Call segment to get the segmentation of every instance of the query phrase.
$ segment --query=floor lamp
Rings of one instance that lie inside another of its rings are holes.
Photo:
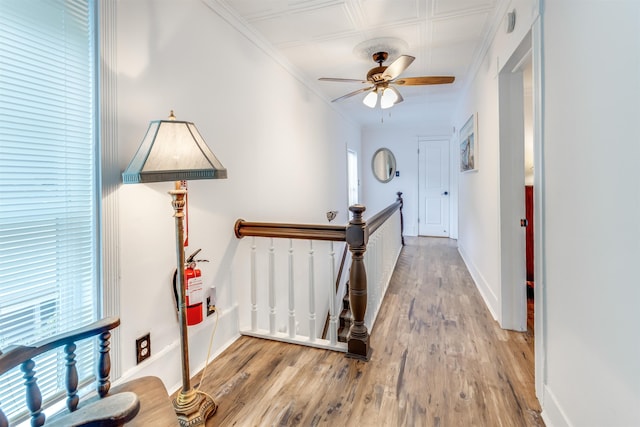
[[[152,121],[138,150],[123,174],[123,183],[127,184],[205,179],[227,179],[227,171],[206,144],[193,123],[176,120],[172,110],[169,120]],[[182,364],[182,389],[173,404],[181,426],[186,427],[204,426],[206,419],[215,413],[217,406],[210,396],[191,388],[190,377],[184,271],[185,258],[184,253],[184,210],[187,191],[179,188],[178,182],[171,192],[175,221],[177,272],[177,281],[180,291],[178,295],[181,358]]]

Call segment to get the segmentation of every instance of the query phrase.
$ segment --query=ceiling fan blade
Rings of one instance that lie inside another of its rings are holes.
[[[363,88],[349,93],[333,100],[330,102],[334,102],[342,100],[356,95],[360,93],[367,92],[375,88],[375,86],[370,86],[372,87]]]
[[[456,77],[450,76],[424,76],[422,77],[408,77],[396,80],[390,83],[398,85],[431,85],[446,84],[453,83]]]
[[[399,91],[393,87],[388,87],[391,89],[395,91],[397,96],[397,100],[395,101],[394,105],[400,103],[401,101],[402,103],[404,99],[403,98]]]
[[[320,78],[317,80],[322,81],[340,82],[359,83],[367,83],[367,81],[360,79],[354,79],[334,78]]]
[[[415,57],[407,55],[400,55],[394,62],[390,64],[382,74],[382,78],[386,80],[392,80],[398,77],[415,59]]]

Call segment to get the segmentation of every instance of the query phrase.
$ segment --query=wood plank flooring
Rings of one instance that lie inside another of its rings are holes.
[[[345,358],[343,354],[253,338],[242,337],[210,364],[201,389],[211,395],[219,405],[217,413],[207,422],[207,426],[470,426],[544,426],[534,391],[532,335],[501,330],[492,318],[471,279],[457,251],[455,240],[434,238],[407,238],[375,327],[371,334],[372,358],[368,363]]]

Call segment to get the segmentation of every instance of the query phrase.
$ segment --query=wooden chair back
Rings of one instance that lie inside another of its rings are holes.
[[[78,370],[76,366],[76,342],[98,335],[99,342],[99,354],[97,364],[96,392],[100,398],[105,398],[110,390],[110,344],[111,330],[119,326],[120,322],[118,318],[111,317],[100,320],[82,328],[44,340],[31,346],[13,346],[0,353],[0,377],[17,366],[21,367],[25,381],[25,404],[30,414],[32,426],[42,426],[45,422],[45,417],[42,406],[43,400],[36,376],[37,368],[34,358],[44,353],[64,347],[66,361],[65,366],[66,406],[70,414],[77,411],[80,399],[78,395]],[[124,412],[114,421],[114,425],[119,425],[133,418],[139,409],[139,403],[134,395],[124,395],[112,401],[120,400],[117,410],[121,410],[124,404]],[[0,427],[8,427],[9,423],[8,418],[2,411],[0,401]]]

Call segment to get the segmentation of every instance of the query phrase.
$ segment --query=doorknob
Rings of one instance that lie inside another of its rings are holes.
[[[449,194],[448,191],[446,191],[442,194],[444,195],[445,195],[445,196]]]

